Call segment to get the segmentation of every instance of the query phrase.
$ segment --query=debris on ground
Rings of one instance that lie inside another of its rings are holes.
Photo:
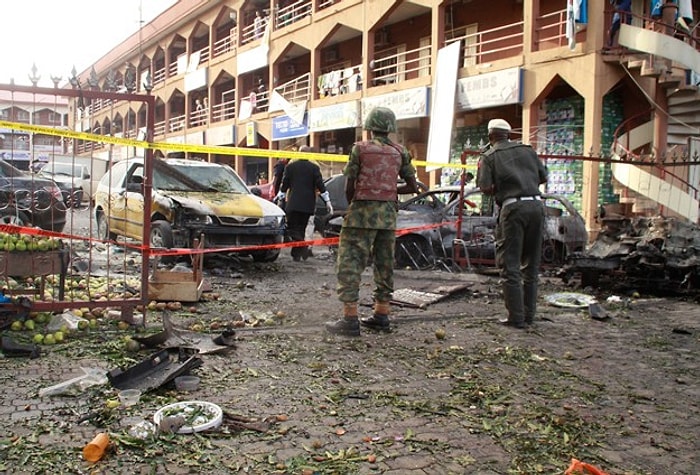
[[[566,281],[580,274],[582,287],[600,287],[612,285],[616,287],[631,288],[654,294],[672,294],[695,293],[700,292],[700,227],[692,223],[680,219],[661,217],[617,217],[602,220],[603,228],[597,239],[586,251],[571,254],[560,275]]]

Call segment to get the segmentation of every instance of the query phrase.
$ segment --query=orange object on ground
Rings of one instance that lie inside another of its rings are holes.
[[[100,460],[104,455],[110,442],[108,433],[98,433],[91,442],[86,445],[83,450],[83,455],[84,459],[90,462],[96,462]]]
[[[576,459],[572,458],[570,467],[565,471],[565,475],[608,475],[607,473],[600,469],[590,464],[580,461]]]

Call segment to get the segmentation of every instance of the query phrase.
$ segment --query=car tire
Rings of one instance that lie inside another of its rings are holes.
[[[542,244],[541,263],[545,265],[561,266],[561,265],[565,264],[566,257],[563,243],[549,239],[545,239]]]
[[[428,268],[434,265],[434,254],[432,248],[426,240],[418,236],[407,235],[397,238],[395,246],[395,267],[399,268],[424,269]]]
[[[103,211],[99,210],[96,213],[97,229],[97,233],[98,239],[105,240],[110,240],[114,241],[117,239],[117,235],[113,233],[109,230],[109,226],[108,221],[106,215]]]
[[[24,213],[20,212],[13,208],[5,208],[0,211],[0,224],[11,224],[19,226],[24,226],[31,222]]]
[[[274,262],[279,257],[280,251],[278,250],[269,250],[265,251],[260,251],[252,252],[251,255],[255,263],[256,262]]]
[[[171,224],[164,220],[152,221],[150,231],[149,244],[151,248],[171,249],[174,245],[173,233]],[[172,263],[176,261],[176,256],[160,256],[160,261],[164,263]]]

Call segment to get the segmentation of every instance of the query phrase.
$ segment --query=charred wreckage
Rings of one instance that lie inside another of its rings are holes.
[[[700,227],[686,220],[664,217],[641,217],[609,216],[600,218],[603,227],[597,239],[586,251],[569,254],[565,267],[561,269],[560,276],[567,282],[576,275],[580,275],[582,287],[611,288],[640,291],[652,294],[700,294]]]

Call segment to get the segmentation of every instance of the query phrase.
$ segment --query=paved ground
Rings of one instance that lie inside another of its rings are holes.
[[[426,271],[398,271],[396,287],[427,291],[446,284],[465,283],[466,290],[425,308],[396,308],[392,334],[365,333],[358,339],[331,337],[322,331],[322,322],[339,316],[331,254],[319,248],[312,259],[295,264],[286,251],[276,264],[213,262],[207,278],[221,298],[200,303],[195,314],[188,310],[169,312],[179,327],[208,330],[212,323],[227,325],[243,318],[249,323],[236,329],[236,347],[225,354],[202,356],[203,366],[193,371],[202,378],[200,390],[187,394],[163,387],[146,395],[132,408],[107,409],[104,402],[117,396],[108,384],[75,394],[39,398],[38,389],[81,375],[80,367],[109,370],[138,362],[152,352],[128,353],[123,340],[137,329],[122,330],[104,320],[96,330],[72,335],[67,343],[46,348],[39,359],[0,358],[0,473],[176,473],[501,474],[563,473],[573,456],[615,474],[697,474],[700,430],[699,310],[693,299],[619,295],[603,291],[597,294],[610,318],[604,321],[592,320],[586,310],[564,309],[541,303],[537,325],[524,332],[495,324],[504,311],[495,276]],[[196,399],[218,403],[229,415],[220,431],[191,435],[163,435],[143,441],[129,437],[129,427],[152,418],[155,411],[169,402]],[[100,430],[111,433],[113,450],[93,466],[82,460],[81,448]],[[555,279],[543,279],[541,296],[571,290]],[[148,313],[148,333],[161,330],[159,312]],[[370,300],[369,272],[362,290],[364,303]],[[620,296],[620,303],[607,303],[607,297]]]

